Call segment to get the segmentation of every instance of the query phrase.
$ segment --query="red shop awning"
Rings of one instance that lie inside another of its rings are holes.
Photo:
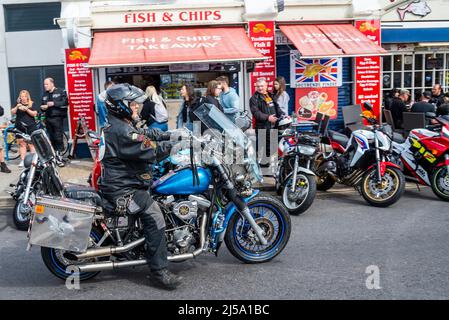
[[[262,60],[266,58],[256,50],[250,41],[243,27],[223,27],[217,28],[185,28],[144,30],[112,32],[95,32],[89,66],[94,67],[147,65],[163,65],[181,63],[217,62],[254,60]]]
[[[374,43],[352,25],[348,24],[330,24],[328,25],[281,25],[279,29],[291,40],[298,50],[303,58],[338,57],[371,56],[384,55],[388,54],[388,52]]]

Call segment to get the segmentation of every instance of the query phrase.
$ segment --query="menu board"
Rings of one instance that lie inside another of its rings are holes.
[[[251,74],[251,94],[254,94],[256,81],[261,78],[265,78],[268,84],[268,90],[273,92],[274,86],[274,81],[276,77],[276,64],[275,41],[275,28],[274,21],[253,21],[249,23],[249,37],[255,48],[263,55],[269,59],[256,63],[254,71]]]
[[[66,49],[66,70],[69,106],[71,137],[74,138],[78,119],[83,116],[86,120],[86,123],[89,129],[95,131],[96,129],[96,123],[94,107],[95,102],[93,84],[92,71],[87,65],[90,55],[90,48],[77,48],[75,49]]]
[[[381,93],[381,56],[371,56],[367,57],[355,57],[355,103],[360,105],[368,101],[373,107],[374,115],[379,119],[380,117],[382,100]],[[361,21],[356,21],[356,28],[376,44],[380,45],[381,32],[380,31],[381,25],[379,20],[363,20]]]

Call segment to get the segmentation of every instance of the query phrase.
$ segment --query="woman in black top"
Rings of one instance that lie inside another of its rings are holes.
[[[27,90],[22,90],[19,95],[17,100],[17,104],[11,111],[12,115],[16,115],[15,126],[16,129],[29,135],[36,130],[36,124],[35,117],[38,113],[38,106],[35,105],[31,99],[30,94]],[[21,161],[18,167],[23,167],[23,162],[26,155],[27,149],[27,143],[22,139],[17,139],[17,142],[20,146],[19,150]],[[34,145],[28,144],[31,152],[35,153]]]

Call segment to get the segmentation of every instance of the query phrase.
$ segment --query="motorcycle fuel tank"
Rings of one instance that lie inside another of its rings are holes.
[[[186,168],[176,171],[170,173],[164,176],[160,179],[156,181],[154,185],[153,192],[163,195],[183,195],[200,194],[206,191],[211,183],[212,173],[207,169],[198,167],[199,184],[193,185],[193,176],[191,168]]]

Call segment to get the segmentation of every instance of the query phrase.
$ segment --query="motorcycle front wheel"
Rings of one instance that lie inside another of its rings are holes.
[[[63,256],[66,251],[52,248],[42,247],[41,250],[41,256],[48,270],[54,275],[62,280],[66,280],[70,276],[74,277],[78,276],[80,281],[84,281],[90,279],[94,277],[100,273],[100,271],[96,272],[89,272],[73,273],[69,271],[68,267],[83,263],[90,262],[94,262],[94,259],[79,261],[72,261]],[[96,229],[92,229],[90,235],[91,245],[90,247],[94,246],[102,237],[100,232]]]
[[[16,203],[14,208],[13,211],[13,221],[16,228],[21,231],[27,231],[29,227],[31,216],[31,210],[30,213],[26,213],[25,210],[23,202],[19,199]]]
[[[446,166],[437,169],[432,176],[431,182],[431,186],[434,193],[437,196],[441,199],[445,201],[449,201],[449,173]]]
[[[288,212],[280,201],[272,197],[264,195],[260,195],[251,200],[248,204],[250,211],[256,222],[264,231],[268,243],[265,245],[260,244],[259,240],[246,219],[236,212],[231,218],[227,227],[225,238],[226,246],[233,256],[242,261],[250,264],[267,262],[271,260],[283,251],[289,239],[291,231],[291,220]]]
[[[377,180],[377,170],[375,166],[363,176],[361,184],[361,192],[364,199],[371,205],[377,207],[387,207],[397,202],[405,191],[405,178],[403,174],[399,169],[392,167],[387,167],[380,183]]]
[[[306,211],[312,204],[315,198],[317,188],[316,184],[316,180],[314,176],[306,174],[299,173],[297,174],[295,192],[292,192],[291,188],[293,183],[293,175],[289,176],[287,182],[283,188],[282,197],[283,202],[290,214],[294,215],[298,215]]]

